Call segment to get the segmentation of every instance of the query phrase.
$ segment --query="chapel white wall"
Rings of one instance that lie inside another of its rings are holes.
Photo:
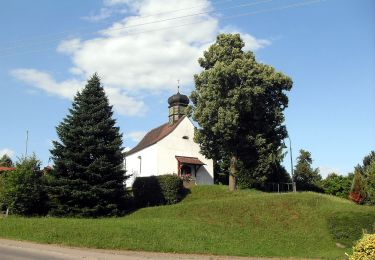
[[[194,126],[189,118],[185,117],[176,128],[167,136],[156,144],[157,148],[158,175],[167,174],[177,174],[178,166],[177,160],[175,156],[179,156],[196,157],[204,163],[207,164],[200,167],[197,173],[197,177],[196,178],[197,184],[213,184],[213,161],[210,159],[208,159],[200,153],[200,148],[198,144],[194,142]],[[187,136],[189,139],[183,139],[183,136]]]
[[[125,157],[126,171],[126,175],[131,175],[131,177],[126,180],[126,187],[131,187],[136,177],[142,177],[154,175],[158,175],[158,170],[157,152],[158,154],[157,143],[142,150],[130,155]],[[141,159],[137,158],[141,155]],[[141,162],[141,167],[139,166]]]

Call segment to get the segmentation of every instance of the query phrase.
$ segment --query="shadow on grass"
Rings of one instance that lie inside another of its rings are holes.
[[[150,204],[144,203],[144,201],[140,202],[136,200],[131,191],[127,191],[128,195],[126,199],[125,198],[124,208],[125,208],[124,212],[122,216],[130,215],[143,208],[153,207],[160,206],[168,205],[172,205],[180,203],[190,194],[191,194],[191,190],[187,188],[183,188],[180,193],[178,197],[178,202],[173,204],[162,203]]]
[[[359,214],[355,212],[341,212],[343,213],[334,214],[328,218],[327,222],[328,228],[332,237],[338,242],[348,247],[352,247],[355,242],[361,238],[363,233],[374,233],[375,223],[375,213],[373,214],[370,213],[364,214],[363,213]]]

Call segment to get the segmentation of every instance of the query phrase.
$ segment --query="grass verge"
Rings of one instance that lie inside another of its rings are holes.
[[[271,194],[254,191],[240,191],[230,194],[225,186],[200,186],[192,189],[191,193],[180,203],[175,205],[144,208],[124,217],[95,219],[59,218],[44,217],[40,218],[9,217],[0,219],[0,236],[6,238],[72,246],[112,249],[122,249],[167,252],[193,253],[225,255],[312,258],[341,259],[345,257],[344,252],[350,252],[350,245],[360,237],[363,228],[371,228],[375,221],[375,207],[355,205],[349,201],[331,196],[307,192],[305,193]],[[340,248],[335,245],[338,241],[348,248]]]

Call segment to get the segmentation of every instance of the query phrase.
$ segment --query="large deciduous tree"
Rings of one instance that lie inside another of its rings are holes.
[[[236,179],[238,175],[238,165],[240,161],[252,175],[248,176],[259,181],[265,181],[280,162],[281,151],[283,144],[283,140],[288,134],[283,124],[284,120],[283,110],[287,107],[289,101],[284,91],[289,91],[292,86],[292,80],[270,66],[257,62],[252,52],[243,50],[244,43],[239,34],[219,34],[216,41],[203,55],[199,60],[199,64],[204,70],[199,74],[195,76],[195,90],[191,93],[193,119],[197,121],[200,127],[197,132],[196,138],[200,145],[203,154],[217,161],[229,161],[229,189],[233,191],[236,187]]]
[[[123,167],[122,136],[119,132],[119,128],[115,126],[116,122],[112,117],[113,113],[98,76],[94,74],[89,80],[84,89],[75,96],[70,113],[56,129],[60,141],[53,142],[54,147],[51,151],[54,162],[50,191],[51,207],[51,214],[58,215],[99,216],[110,215],[118,215],[121,211],[125,192],[124,188],[125,174]]]

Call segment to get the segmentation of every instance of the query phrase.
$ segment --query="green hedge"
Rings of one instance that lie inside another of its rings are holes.
[[[180,201],[183,195],[183,182],[178,176],[174,175],[159,175],[161,176],[137,177],[133,184],[133,193],[136,203],[140,206],[151,206],[169,204],[174,204]]]

